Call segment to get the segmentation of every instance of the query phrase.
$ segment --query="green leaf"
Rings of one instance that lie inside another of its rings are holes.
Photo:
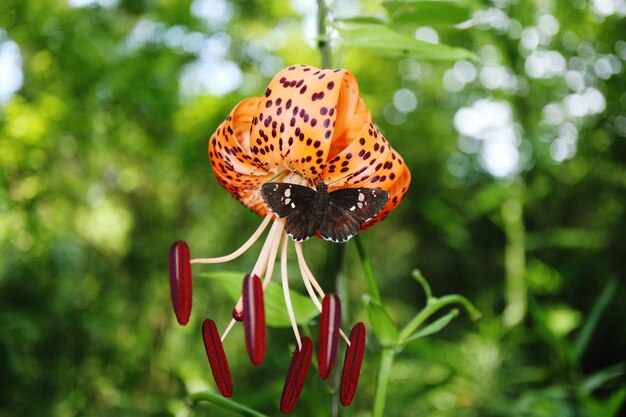
[[[338,22],[352,23],[369,24],[383,24],[387,23],[387,19],[383,16],[369,15],[360,15],[362,16],[357,16],[345,18],[336,18],[335,21]]]
[[[406,23],[419,25],[438,24],[448,24],[452,25],[464,22],[471,18],[471,10],[461,2],[452,0],[440,0],[436,1],[430,0],[420,0],[416,1],[387,1],[382,4],[388,11],[393,22],[401,24]]]
[[[382,346],[393,346],[397,341],[399,336],[399,332],[397,327],[393,320],[384,307],[378,302],[370,297],[366,296],[365,300],[369,318],[375,334]]]
[[[626,387],[617,390],[605,400],[598,400],[592,397],[589,398],[584,401],[584,408],[588,415],[592,417],[614,417],[618,416],[621,408],[626,401]]]
[[[592,335],[601,317],[615,294],[617,287],[617,282],[615,279],[611,279],[607,284],[602,292],[594,304],[590,313],[575,342],[573,352],[575,360],[579,360],[585,352]]]
[[[595,390],[604,386],[609,382],[614,381],[626,374],[626,362],[622,362],[603,369],[584,379],[580,386],[580,391],[590,396]]]
[[[475,55],[468,50],[441,44],[434,44],[415,39],[411,36],[394,31],[383,25],[371,24],[343,24],[335,26],[341,37],[340,43],[348,47],[362,48],[382,56],[402,58],[412,58],[426,60],[442,60],[440,61],[467,59],[476,59]]]
[[[445,315],[427,326],[421,330],[416,332],[412,335],[405,341],[402,343],[405,343],[424,337],[431,335],[438,332],[447,326],[453,319],[459,315],[459,309],[453,309]]]
[[[287,313],[282,287],[272,281],[264,293],[266,324],[271,327],[288,327],[291,325]],[[235,303],[241,295],[243,278],[246,273],[240,272],[212,272],[201,275],[216,281],[223,287]],[[318,314],[318,311],[312,302],[309,297],[290,291],[290,296],[297,324],[303,325],[307,323]]]

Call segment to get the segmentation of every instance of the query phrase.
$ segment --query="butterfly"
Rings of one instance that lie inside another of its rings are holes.
[[[286,218],[285,225],[285,230],[294,241],[301,242],[311,237],[318,230],[323,239],[337,243],[344,243],[353,237],[359,230],[361,224],[377,215],[385,205],[389,197],[388,192],[378,188],[344,188],[329,192],[325,183],[320,180],[315,189],[305,186],[288,183],[274,182],[269,182],[262,185],[261,192],[263,199],[272,212],[281,218]]]

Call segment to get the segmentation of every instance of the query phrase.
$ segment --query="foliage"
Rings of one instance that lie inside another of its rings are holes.
[[[329,2],[333,63],[354,73],[375,121],[411,167],[413,178],[408,197],[386,221],[359,237],[370,256],[365,273],[352,241],[347,247],[346,272],[350,314],[374,329],[355,402],[343,415],[362,415],[372,408],[381,352],[403,339],[389,372],[386,415],[475,416],[618,416],[625,402],[622,318],[626,315],[623,249],[626,245],[626,122],[624,12],[618,2],[553,0],[533,2],[335,1]],[[20,89],[0,105],[0,376],[0,416],[27,415],[175,415],[187,394],[214,390],[200,339],[200,325],[208,311],[226,321],[233,303],[218,280],[196,276],[193,319],[185,329],[175,325],[168,294],[166,250],[174,239],[186,239],[198,255],[216,256],[237,247],[259,222],[230,197],[214,180],[206,155],[207,138],[238,100],[260,93],[275,72],[290,63],[320,64],[313,34],[302,29],[315,19],[314,1],[144,0],[5,0],[0,3],[0,48],[12,41],[19,47],[24,78]],[[292,342],[288,330],[273,329],[265,367],[233,366],[236,401],[264,414],[275,415]],[[402,333],[431,299],[430,288],[424,297],[409,272],[418,266],[438,294],[458,293],[474,301],[484,317],[475,324],[452,308]],[[302,416],[329,416],[332,386],[311,378],[296,411]],[[312,268],[327,276],[326,288],[333,288],[334,250],[323,241],[306,242]],[[235,330],[226,343],[230,356],[244,358],[243,333]],[[245,272],[254,261],[247,255],[228,266]],[[195,409],[197,415],[214,415],[216,406],[202,402]],[[375,271],[377,290],[367,276]],[[224,273],[207,267],[208,274]]]

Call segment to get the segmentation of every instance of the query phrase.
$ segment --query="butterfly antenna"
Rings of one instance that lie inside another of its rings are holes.
[[[284,170],[282,171],[281,171],[274,176],[266,182],[271,182],[276,179],[284,175],[286,171]]]
[[[350,173],[331,182],[327,183],[326,184],[326,185],[330,185],[336,183],[349,177],[352,177],[356,175],[356,173]]]

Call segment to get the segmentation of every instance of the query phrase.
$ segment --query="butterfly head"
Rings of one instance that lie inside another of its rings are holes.
[[[319,181],[316,186],[317,193],[318,192],[323,192],[323,193],[327,192],[327,186],[323,181]]]

